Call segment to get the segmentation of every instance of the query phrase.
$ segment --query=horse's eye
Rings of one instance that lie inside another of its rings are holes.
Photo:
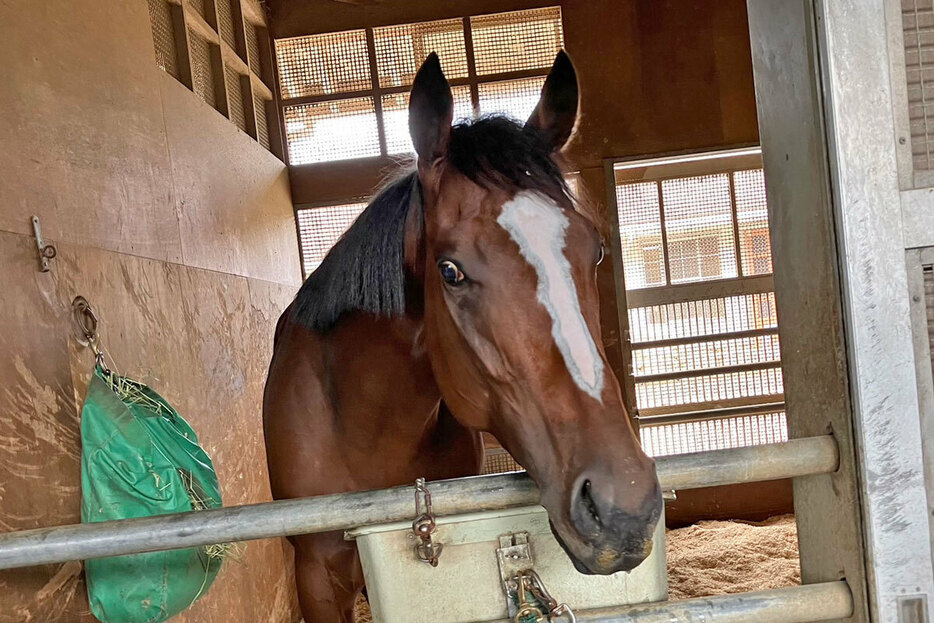
[[[459,285],[464,282],[466,277],[459,267],[453,262],[449,260],[442,260],[438,265],[442,278],[450,285]]]

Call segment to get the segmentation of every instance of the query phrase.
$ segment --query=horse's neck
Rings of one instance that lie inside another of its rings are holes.
[[[332,393],[332,402],[342,426],[358,435],[391,435],[398,445],[419,443],[424,435],[429,434],[436,418],[440,396],[424,346],[423,323],[419,318],[404,316],[391,319],[376,319],[367,315],[350,315],[340,321],[329,336],[327,352],[329,383]]]

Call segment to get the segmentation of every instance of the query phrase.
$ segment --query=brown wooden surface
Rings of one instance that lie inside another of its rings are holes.
[[[38,3],[17,1],[0,5],[0,61],[7,70],[0,95],[5,131],[0,137],[0,289],[3,301],[0,319],[0,532],[77,522],[80,508],[80,410],[94,358],[73,337],[69,306],[74,295],[86,295],[100,316],[103,342],[119,371],[145,381],[166,397],[193,426],[206,450],[213,456],[226,505],[270,500],[262,436],[261,399],[275,322],[299,283],[299,262],[286,168],[280,161],[155,65],[147,2],[92,4],[56,0]],[[248,543],[237,560],[227,562],[207,595],[174,621],[218,623],[237,621],[293,622],[298,618],[291,577],[291,548],[281,539]],[[0,573],[0,623],[91,621],[81,565],[73,563]],[[38,273],[30,215],[39,214],[45,238],[58,248],[49,273]]]
[[[692,524],[702,520],[731,520],[762,521],[768,518],[794,512],[793,496],[791,479],[678,491],[675,500],[666,501],[666,525],[670,528],[677,528]]]

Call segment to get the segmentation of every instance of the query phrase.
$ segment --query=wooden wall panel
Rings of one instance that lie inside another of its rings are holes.
[[[299,285],[301,279],[299,255],[287,172],[281,161],[258,145],[254,140],[202,101],[192,97],[185,87],[165,73],[159,72],[173,176],[177,195],[180,238],[184,264],[244,276]]]
[[[30,214],[39,214],[47,237],[171,261],[180,260],[180,246],[158,83],[160,71],[156,68],[146,2],[113,3],[15,0],[0,6],[0,64],[4,68],[0,102],[4,127],[0,152],[0,229],[31,235]]]

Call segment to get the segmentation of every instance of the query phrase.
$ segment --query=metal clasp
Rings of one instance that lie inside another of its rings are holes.
[[[519,609],[514,618],[514,623],[529,623],[528,618],[534,616],[535,623],[542,623],[546,621],[553,623],[563,618],[569,623],[576,623],[576,617],[570,607],[565,603],[559,603],[552,597],[539,576],[533,569],[529,569],[516,576],[515,580],[517,588],[518,605]],[[528,598],[530,593],[538,604],[547,608],[547,615],[543,615],[542,610]]]
[[[432,509],[431,495],[426,485],[424,478],[417,478],[415,485],[415,495],[416,517],[412,525],[412,530],[418,541],[415,547],[415,551],[418,558],[434,567],[438,566],[443,544],[432,541],[432,536],[436,529],[436,522]]]
[[[38,216],[32,215],[31,220],[36,241],[39,265],[40,272],[48,272],[50,269],[50,261],[56,257],[57,251],[55,247],[51,244],[46,244],[43,240],[40,223]]]

